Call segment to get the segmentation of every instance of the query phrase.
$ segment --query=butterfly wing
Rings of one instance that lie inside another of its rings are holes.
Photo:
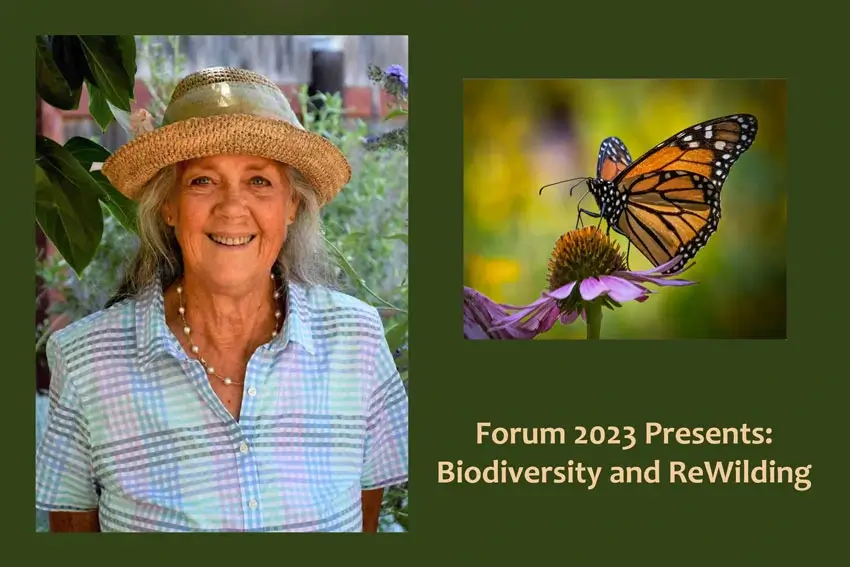
[[[687,171],[654,171],[637,176],[628,177],[623,186],[629,195],[626,207],[618,220],[617,228],[656,266],[667,263],[678,255],[682,256],[681,260],[664,271],[669,273],[679,269],[703,247],[716,229],[720,216],[720,205],[719,192],[709,178]]]
[[[639,158],[628,168],[619,174],[617,181],[625,184],[631,179],[651,172],[662,171],[688,171],[710,179],[717,189],[721,189],[732,166],[743,153],[749,149],[752,144],[758,129],[758,123],[754,116],[746,114],[738,114],[714,119],[694,125],[672,136]]]
[[[597,177],[609,181],[614,179],[632,163],[632,159],[624,143],[618,137],[608,137],[601,143],[598,156],[597,169]]]
[[[716,229],[720,216],[720,193],[731,167],[752,144],[758,128],[757,118],[746,113],[718,118],[697,124],[672,136],[645,154],[617,175],[614,180],[618,190],[627,194],[626,206],[617,224],[617,228],[626,235],[656,267],[667,262],[680,254],[683,258],[675,265],[665,270],[666,274],[678,270],[702,248]]]

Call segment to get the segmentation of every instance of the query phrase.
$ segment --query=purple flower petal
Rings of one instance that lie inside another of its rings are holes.
[[[567,298],[570,295],[576,284],[576,282],[571,282],[567,284],[550,292],[543,292],[546,296],[560,300]]]
[[[580,285],[580,292],[583,299],[587,301],[590,301],[607,292],[608,288],[601,281],[596,278],[591,277],[582,281]]]
[[[656,267],[647,270],[639,271],[632,271],[627,273],[633,274],[640,275],[649,275],[656,274],[660,273],[676,264],[681,258],[681,256],[676,256],[667,262]]]
[[[579,315],[578,311],[572,311],[570,312],[561,314],[559,318],[561,324],[566,325],[573,323],[577,319]]]
[[[530,305],[525,307],[511,315],[505,314],[494,318],[495,325],[492,329],[499,329],[519,322],[529,316],[534,317],[539,311],[544,310],[551,305],[555,304],[550,298],[541,298]]]
[[[538,333],[543,333],[549,331],[554,325],[558,321],[560,314],[558,308],[553,309],[549,310],[540,322],[538,329]]]
[[[674,279],[667,279],[663,277],[657,277],[646,275],[631,274],[627,276],[630,280],[648,282],[663,286],[677,286],[694,285],[696,282],[686,280]]]
[[[620,277],[602,276],[598,279],[605,285],[609,291],[609,296],[614,300],[620,303],[633,300],[645,294],[648,291],[644,288],[628,281]]]
[[[556,302],[552,303],[537,309],[528,320],[521,324],[525,328],[540,333],[550,330],[558,318],[559,312]]]
[[[520,328],[507,327],[503,329],[495,330],[491,329],[493,322],[506,316],[506,311],[499,305],[483,294],[469,287],[464,287],[464,337],[468,339],[532,339],[537,333]]]

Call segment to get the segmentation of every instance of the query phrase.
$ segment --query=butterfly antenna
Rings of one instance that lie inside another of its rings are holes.
[[[575,188],[583,183],[585,183],[590,179],[588,178],[581,178],[581,180],[570,188],[569,193],[571,197]]]
[[[568,179],[553,183],[545,185],[539,189],[539,195],[542,194],[543,189],[556,185],[567,182],[578,180],[580,180],[579,183],[574,186],[570,190],[570,196],[572,193],[572,189],[576,186],[582,182],[587,180],[589,178],[583,177]]]

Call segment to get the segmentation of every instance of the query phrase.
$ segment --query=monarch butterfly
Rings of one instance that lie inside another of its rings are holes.
[[[633,162],[625,143],[616,137],[608,137],[601,143],[598,155],[596,177],[581,178],[596,201],[599,214],[578,207],[578,225],[583,214],[606,221],[609,228],[623,235],[643,253],[656,267],[680,255],[681,260],[664,272],[669,273],[681,269],[708,241],[717,228],[721,214],[720,193],[731,167],[752,144],[758,129],[757,118],[748,114],[737,114],[705,121],[678,132]]]

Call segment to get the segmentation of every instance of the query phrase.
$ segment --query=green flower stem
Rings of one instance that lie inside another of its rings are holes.
[[[602,318],[602,306],[600,301],[595,301],[585,304],[587,331],[587,339],[600,339],[600,334]]]

